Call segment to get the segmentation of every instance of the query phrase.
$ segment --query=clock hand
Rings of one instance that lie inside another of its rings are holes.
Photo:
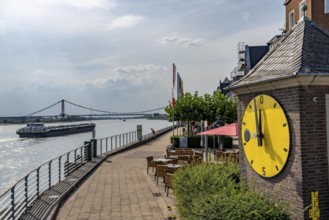
[[[258,146],[262,146],[262,142],[261,135],[260,126],[259,124],[257,111],[256,98],[254,98],[254,108],[255,116],[256,128],[257,134]]]
[[[259,147],[260,146],[262,146],[262,140],[263,136],[262,131],[262,120],[261,109],[259,109],[259,130],[258,139],[258,143],[260,143]]]

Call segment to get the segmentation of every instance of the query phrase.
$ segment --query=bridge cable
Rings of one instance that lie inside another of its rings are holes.
[[[62,102],[60,101],[58,101],[58,102],[51,105],[47,107],[37,111],[29,114],[25,116],[32,116],[36,114],[46,110]]]

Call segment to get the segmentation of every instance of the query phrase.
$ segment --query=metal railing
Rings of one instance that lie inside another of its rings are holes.
[[[1,195],[0,196],[0,220],[12,220],[19,219],[26,211],[30,209],[34,202],[40,197],[42,193],[50,189],[55,185],[62,181],[67,176],[87,162],[92,160],[92,158],[114,150],[116,149],[123,148],[134,142],[138,142],[136,131],[99,139],[92,139],[89,141],[84,143],[84,145],[43,164],[18,181],[15,185]],[[155,137],[151,132],[142,136],[142,140],[146,140]],[[157,131],[157,135],[168,131],[172,129],[172,125],[171,127],[164,128]]]
[[[18,219],[33,203],[42,193],[61,181],[68,175],[79,168],[81,166],[88,161],[88,148],[90,148],[90,141],[84,145],[74,150],[62,155],[43,164],[36,169],[32,171],[26,176],[18,181],[12,188],[3,193],[0,197],[0,220],[13,219]]]
[[[96,140],[97,142],[96,146],[97,146],[95,155],[96,154],[102,154],[122,147],[135,141],[137,141],[137,133],[136,131],[133,131],[122,134],[116,135],[109,137],[101,138]]]
[[[136,130],[135,131],[100,139],[93,139],[86,143],[82,146],[74,150],[62,155],[43,164],[18,181],[15,185],[1,195],[0,196],[0,219],[2,220],[19,219],[24,213],[27,210],[32,206],[34,201],[44,192],[63,180],[67,176],[76,170],[88,161],[92,160],[93,157],[124,146],[137,140]]]

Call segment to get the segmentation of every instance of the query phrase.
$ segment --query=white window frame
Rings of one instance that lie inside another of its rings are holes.
[[[329,0],[324,0],[324,13],[329,13]]]
[[[305,3],[306,6],[306,0],[304,0],[300,2],[299,7],[299,19],[303,17],[303,12],[302,7]],[[305,17],[307,12],[308,11],[305,11]],[[328,0],[324,0],[326,1]]]
[[[289,30],[291,30],[295,25],[296,24],[295,19],[295,13],[293,9],[289,14]]]

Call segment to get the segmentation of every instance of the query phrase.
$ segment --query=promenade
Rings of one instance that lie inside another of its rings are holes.
[[[59,220],[112,220],[147,219],[151,220],[164,219],[168,218],[172,214],[167,207],[169,206],[175,209],[174,202],[176,201],[171,190],[167,198],[167,196],[164,190],[164,184],[161,180],[157,186],[151,167],[148,175],[146,158],[148,156],[161,157],[165,152],[165,148],[170,142],[171,132],[159,137],[155,140],[136,148],[107,158],[100,166],[67,200],[60,209],[57,218]]]

